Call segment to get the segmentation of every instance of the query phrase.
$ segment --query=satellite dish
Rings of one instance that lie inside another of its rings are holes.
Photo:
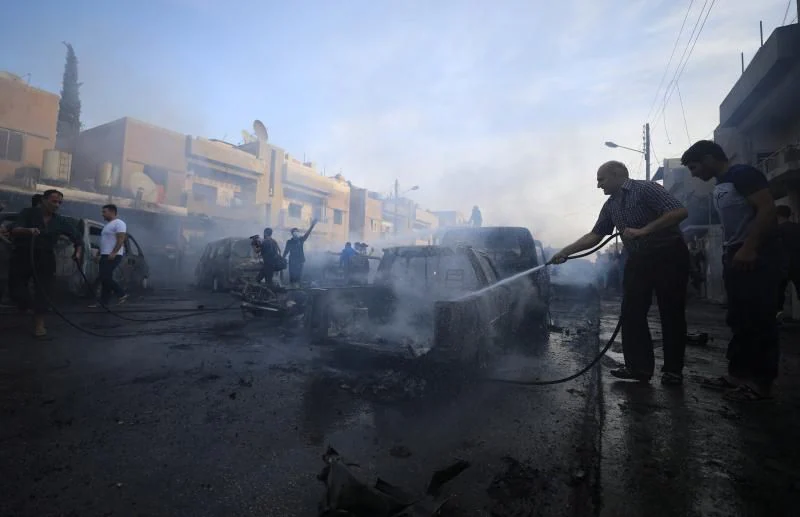
[[[267,129],[263,123],[259,120],[255,120],[253,124],[254,132],[256,136],[259,141],[268,141],[268,134]]]

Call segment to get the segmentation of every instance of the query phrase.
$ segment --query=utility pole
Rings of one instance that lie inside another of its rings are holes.
[[[399,207],[398,205],[399,201],[399,181],[400,180],[396,179],[394,185],[394,224],[393,222],[394,229],[394,234],[397,235],[398,233],[399,213],[398,215]]]
[[[651,176],[651,171],[650,150],[651,146],[650,135],[650,126],[647,122],[644,127],[644,147],[643,152],[645,161],[646,169],[646,180],[650,182]]]

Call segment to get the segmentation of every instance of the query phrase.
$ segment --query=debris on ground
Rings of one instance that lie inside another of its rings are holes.
[[[432,517],[439,515],[447,500],[440,497],[443,486],[460,474],[471,465],[467,462],[461,459],[448,467],[434,473],[424,495],[415,496],[378,478],[372,487],[361,481],[349,470],[359,465],[346,462],[335,449],[329,447],[322,458],[326,465],[317,478],[326,485],[325,496],[320,505],[318,517]]]
[[[409,448],[403,445],[396,445],[391,448],[389,452],[392,457],[401,458],[407,458],[413,455],[412,454]]]
[[[506,470],[495,477],[488,488],[487,493],[492,501],[491,516],[499,516],[536,515],[539,494],[548,490],[547,477],[528,462],[522,462],[510,457],[503,457],[507,465]]]
[[[409,374],[393,370],[389,370],[380,374],[354,379],[352,384],[344,383],[340,384],[340,388],[361,396],[375,396],[386,402],[397,401],[421,396],[426,388],[426,380]]]

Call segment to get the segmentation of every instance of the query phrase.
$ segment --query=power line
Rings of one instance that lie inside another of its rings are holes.
[[[665,92],[665,99],[659,116],[664,117],[667,104],[675,90],[675,86],[685,70],[688,63],[693,53],[693,51],[709,17],[710,13],[716,2],[716,0],[711,0],[711,4],[706,12],[702,22],[694,40],[689,48],[687,43],[688,52],[686,58],[676,71],[676,73],[671,82],[672,89],[669,89],[668,96]],[[702,9],[700,15],[698,18],[698,22],[703,15],[703,11]],[[692,36],[690,34],[690,42]]]
[[[676,84],[676,87],[680,104],[681,109],[687,138],[690,146],[692,144],[691,139],[689,131],[688,124],[680,90],[679,85]]]
[[[692,48],[693,38],[696,41],[695,35],[699,36],[698,28],[709,0],[705,0],[703,5],[684,48],[683,52],[679,60],[673,75],[665,90],[661,110],[662,116],[674,89],[673,86],[682,73],[682,68],[690,57],[690,48]]]
[[[783,19],[781,23],[781,25],[785,25],[786,20],[788,16],[789,11],[792,3],[792,0],[789,0],[787,4]]]
[[[673,59],[687,20],[694,2],[694,0],[690,0],[678,34],[676,38],[669,58],[663,73],[647,115],[645,120],[649,119],[653,109],[656,105],[661,88],[666,77]]]

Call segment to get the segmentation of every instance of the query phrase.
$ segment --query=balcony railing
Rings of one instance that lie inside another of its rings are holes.
[[[758,163],[757,167],[771,180],[791,170],[795,170],[800,169],[800,144],[790,144],[780,149]]]
[[[247,220],[253,220],[258,219],[258,213],[256,207],[252,206],[222,206],[211,202],[190,197],[187,201],[187,209],[188,213],[201,214],[211,217],[220,217],[228,219]]]

